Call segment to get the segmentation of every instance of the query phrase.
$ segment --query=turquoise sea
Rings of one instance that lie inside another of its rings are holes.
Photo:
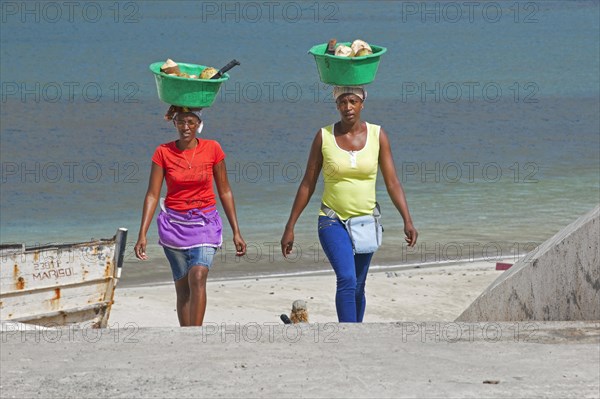
[[[177,136],[174,128],[161,117],[169,106],[159,101],[149,63],[168,59],[221,67],[234,58],[242,63],[232,70],[213,107],[205,110],[205,137],[218,140],[224,149],[242,232],[249,245],[247,257],[236,260],[227,229],[212,274],[224,278],[254,274],[298,273],[329,268],[317,241],[316,222],[321,184],[296,227],[297,257],[289,262],[281,257],[278,243],[304,170],[310,144],[318,129],[338,119],[330,87],[319,82],[315,63],[307,49],[334,37],[341,41],[362,40],[385,47],[375,82],[369,85],[363,119],[383,126],[390,136],[396,164],[419,235],[418,247],[409,250],[404,245],[401,219],[389,200],[382,179],[378,182],[378,197],[384,216],[385,242],[372,261],[374,266],[484,259],[494,262],[507,256],[511,260],[532,249],[600,202],[600,6],[598,1],[416,2],[402,1],[279,2],[190,1],[2,2],[0,29],[1,132],[0,241],[33,245],[111,237],[120,225],[130,229],[123,283],[169,280],[171,275],[159,245],[150,247],[151,263],[136,262],[133,252],[154,147]],[[154,224],[148,241],[157,242]]]

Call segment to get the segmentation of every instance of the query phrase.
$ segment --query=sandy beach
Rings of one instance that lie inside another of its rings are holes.
[[[395,270],[373,271],[369,273],[366,286],[367,306],[364,322],[419,321],[453,321],[486,288],[503,272],[495,270],[495,263],[481,261],[416,268],[408,267]],[[307,303],[310,322],[324,323],[337,321],[335,306],[335,276],[332,271],[318,275],[274,277],[263,277],[229,280],[209,279],[207,290],[208,302],[205,323],[231,324],[279,322],[279,316],[283,313],[289,314],[294,300],[303,299]],[[175,293],[173,282],[130,287],[117,287],[109,324],[122,326],[129,322],[141,327],[177,327],[178,323],[175,307]]]

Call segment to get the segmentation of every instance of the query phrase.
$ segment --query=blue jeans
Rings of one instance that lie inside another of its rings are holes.
[[[170,264],[174,280],[176,281],[186,276],[192,267],[197,266],[203,266],[210,269],[212,265],[213,259],[218,248],[211,246],[203,246],[186,249],[177,249],[164,246],[163,247],[164,252]]]
[[[336,274],[336,308],[339,322],[362,322],[366,306],[365,289],[365,283],[373,253],[365,254],[354,254],[351,241],[345,226],[337,219],[332,219],[325,216],[319,216],[318,233],[321,244],[326,255]]]

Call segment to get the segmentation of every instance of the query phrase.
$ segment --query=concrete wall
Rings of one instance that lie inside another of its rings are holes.
[[[600,258],[599,254],[600,228],[600,205],[592,211],[576,220],[521,259],[505,272],[489,287],[458,317],[457,321],[522,321],[526,320],[551,321],[586,320],[600,320]]]

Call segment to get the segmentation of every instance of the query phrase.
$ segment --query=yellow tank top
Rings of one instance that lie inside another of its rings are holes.
[[[347,151],[340,148],[336,141],[333,133],[334,125],[321,128],[322,142],[324,191],[322,198],[322,202],[337,213],[342,220],[355,216],[371,214],[376,204],[376,181],[378,169],[380,126],[367,123],[367,138],[365,146],[360,151]],[[321,210],[320,215],[325,215]]]

